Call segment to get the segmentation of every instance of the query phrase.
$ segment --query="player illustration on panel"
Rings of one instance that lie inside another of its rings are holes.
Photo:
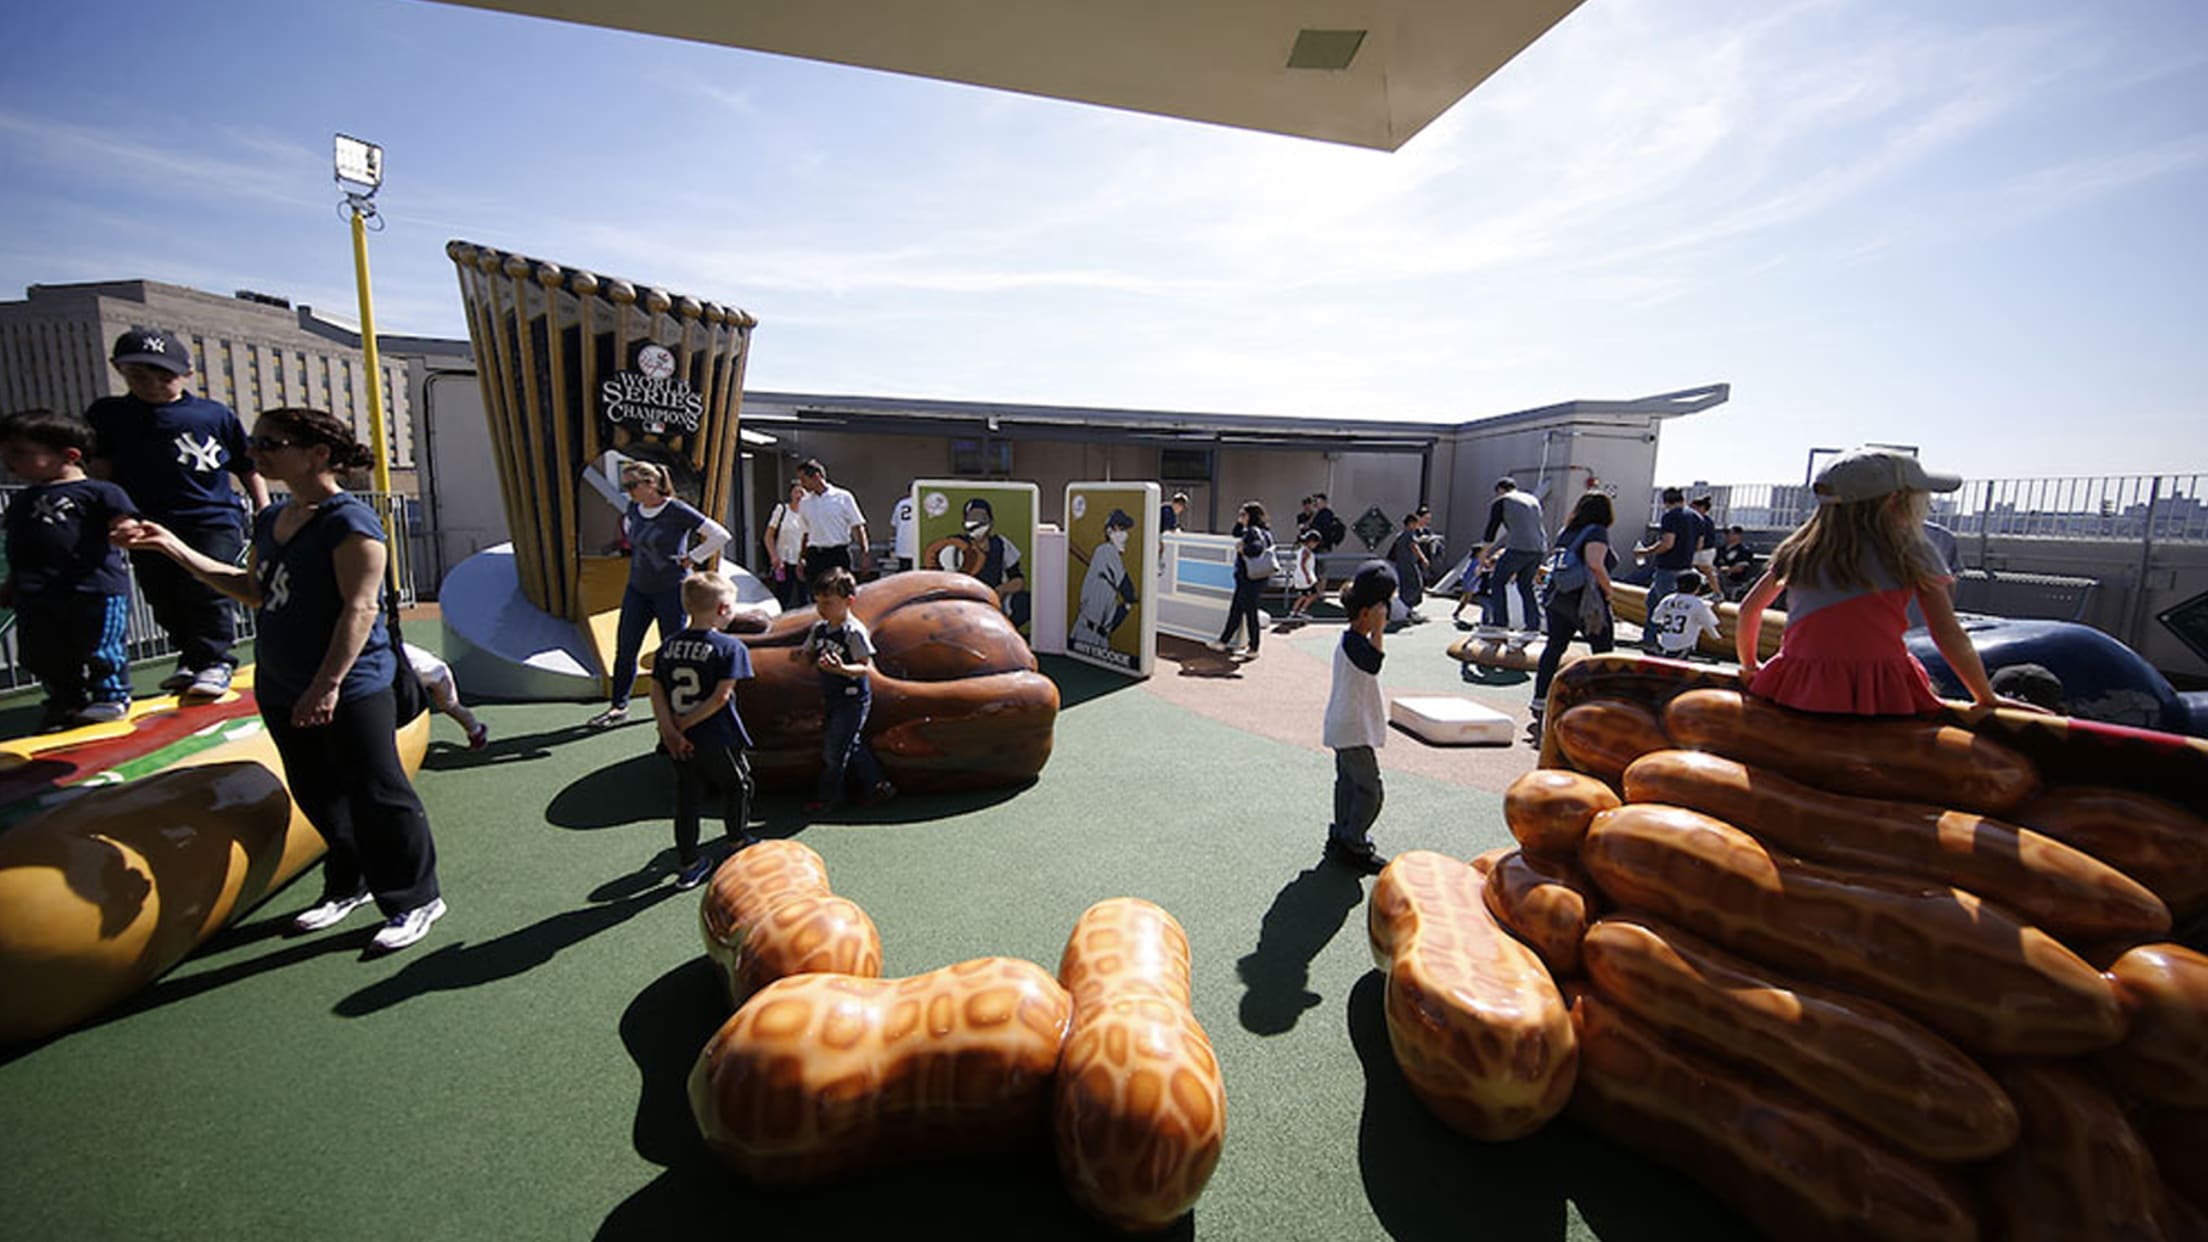
[[[967,499],[963,508],[963,532],[938,539],[929,547],[925,560],[929,567],[968,573],[995,590],[1004,613],[1024,632],[1029,623],[1031,603],[1020,547],[996,531],[993,505],[988,499],[977,496]]]
[[[1122,509],[1114,507],[1105,522],[1105,537],[1092,551],[1080,591],[1078,611],[1068,638],[1070,645],[1108,651],[1111,636],[1139,601],[1138,588],[1127,572],[1125,556],[1135,520]]]

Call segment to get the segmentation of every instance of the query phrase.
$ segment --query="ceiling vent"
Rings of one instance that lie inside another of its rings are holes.
[[[1366,30],[1328,30],[1304,29],[1299,31],[1287,62],[1289,69],[1338,70],[1346,69],[1355,57],[1366,35]]]

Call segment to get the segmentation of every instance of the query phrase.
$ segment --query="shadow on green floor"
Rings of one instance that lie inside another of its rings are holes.
[[[1480,1143],[1448,1129],[1413,1096],[1391,1049],[1384,1012],[1385,976],[1376,970],[1365,974],[1351,990],[1346,1018],[1353,1047],[1363,1067],[1366,1088],[1358,1142],[1359,1169],[1373,1214],[1395,1240],[1460,1239],[1473,1234],[1489,1242],[1565,1238],[1572,1210],[1605,1242],[1702,1242],[1755,1236],[1740,1218],[1694,1185],[1560,1117],[1529,1138],[1506,1143]]]
[[[342,1017],[362,1017],[430,993],[473,988],[519,975],[549,963],[560,952],[627,921],[678,892],[672,885],[656,882],[674,865],[671,848],[647,863],[642,870],[653,882],[651,887],[610,900],[599,900],[594,892],[592,905],[566,910],[482,943],[447,942],[410,961],[398,972],[340,999],[331,1010]]]
[[[616,1207],[596,1230],[598,1239],[654,1239],[697,1234],[700,1221],[720,1222],[717,1234],[759,1237],[1020,1237],[1062,1239],[1117,1239],[1126,1237],[1085,1216],[1061,1189],[1049,1139],[1041,1133],[1009,1153],[925,1160],[839,1178],[822,1187],[767,1191],[752,1187],[716,1159],[704,1145],[691,1112],[685,1083],[696,1058],[729,1010],[713,964],[697,958],[663,974],[639,993],[619,1018],[620,1037],[642,1078],[631,1138],[637,1153],[663,1172]],[[1192,1216],[1153,1238],[1193,1237]],[[922,1217],[920,1205],[931,1205],[936,1215]]]
[[[1040,671],[1057,685],[1060,695],[1060,711],[1066,710],[1100,697],[1138,686],[1139,679],[1068,657],[1044,655],[1038,657]]]
[[[1260,1036],[1280,1035],[1294,1028],[1303,1013],[1322,1004],[1324,998],[1309,989],[1310,964],[1341,931],[1349,916],[1365,899],[1358,873],[1339,863],[1321,859],[1281,888],[1261,920],[1258,944],[1235,964],[1244,989],[1238,1013],[1242,1028]]]

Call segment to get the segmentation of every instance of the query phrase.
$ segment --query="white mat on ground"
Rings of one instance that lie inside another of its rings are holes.
[[[1512,744],[1516,735],[1516,726],[1511,716],[1465,698],[1446,696],[1401,696],[1390,700],[1390,721],[1425,741],[1437,744]]]

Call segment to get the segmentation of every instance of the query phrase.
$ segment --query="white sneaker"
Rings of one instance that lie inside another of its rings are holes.
[[[89,704],[78,712],[76,718],[80,722],[88,724],[116,722],[126,718],[129,711],[129,702],[101,701]]]
[[[446,912],[446,906],[440,897],[391,919],[373,936],[372,947],[379,951],[391,951],[406,947],[422,939],[428,932],[432,924]]]
[[[1232,649],[1227,643],[1221,640],[1208,640],[1205,645],[1211,650],[1217,652],[1226,652]]]
[[[294,931],[302,933],[317,931],[337,924],[361,907],[374,900],[370,894],[363,892],[347,897],[326,900],[300,913],[294,920],[292,926]]]
[[[158,689],[165,692],[180,692],[192,684],[196,676],[195,671],[187,668],[180,663],[173,672],[158,683]]]
[[[184,697],[201,700],[215,700],[229,691],[232,678],[232,669],[227,665],[217,664],[197,672],[182,693]]]
[[[590,728],[606,728],[616,726],[626,722],[629,714],[626,704],[611,706],[589,719],[586,723]]]

